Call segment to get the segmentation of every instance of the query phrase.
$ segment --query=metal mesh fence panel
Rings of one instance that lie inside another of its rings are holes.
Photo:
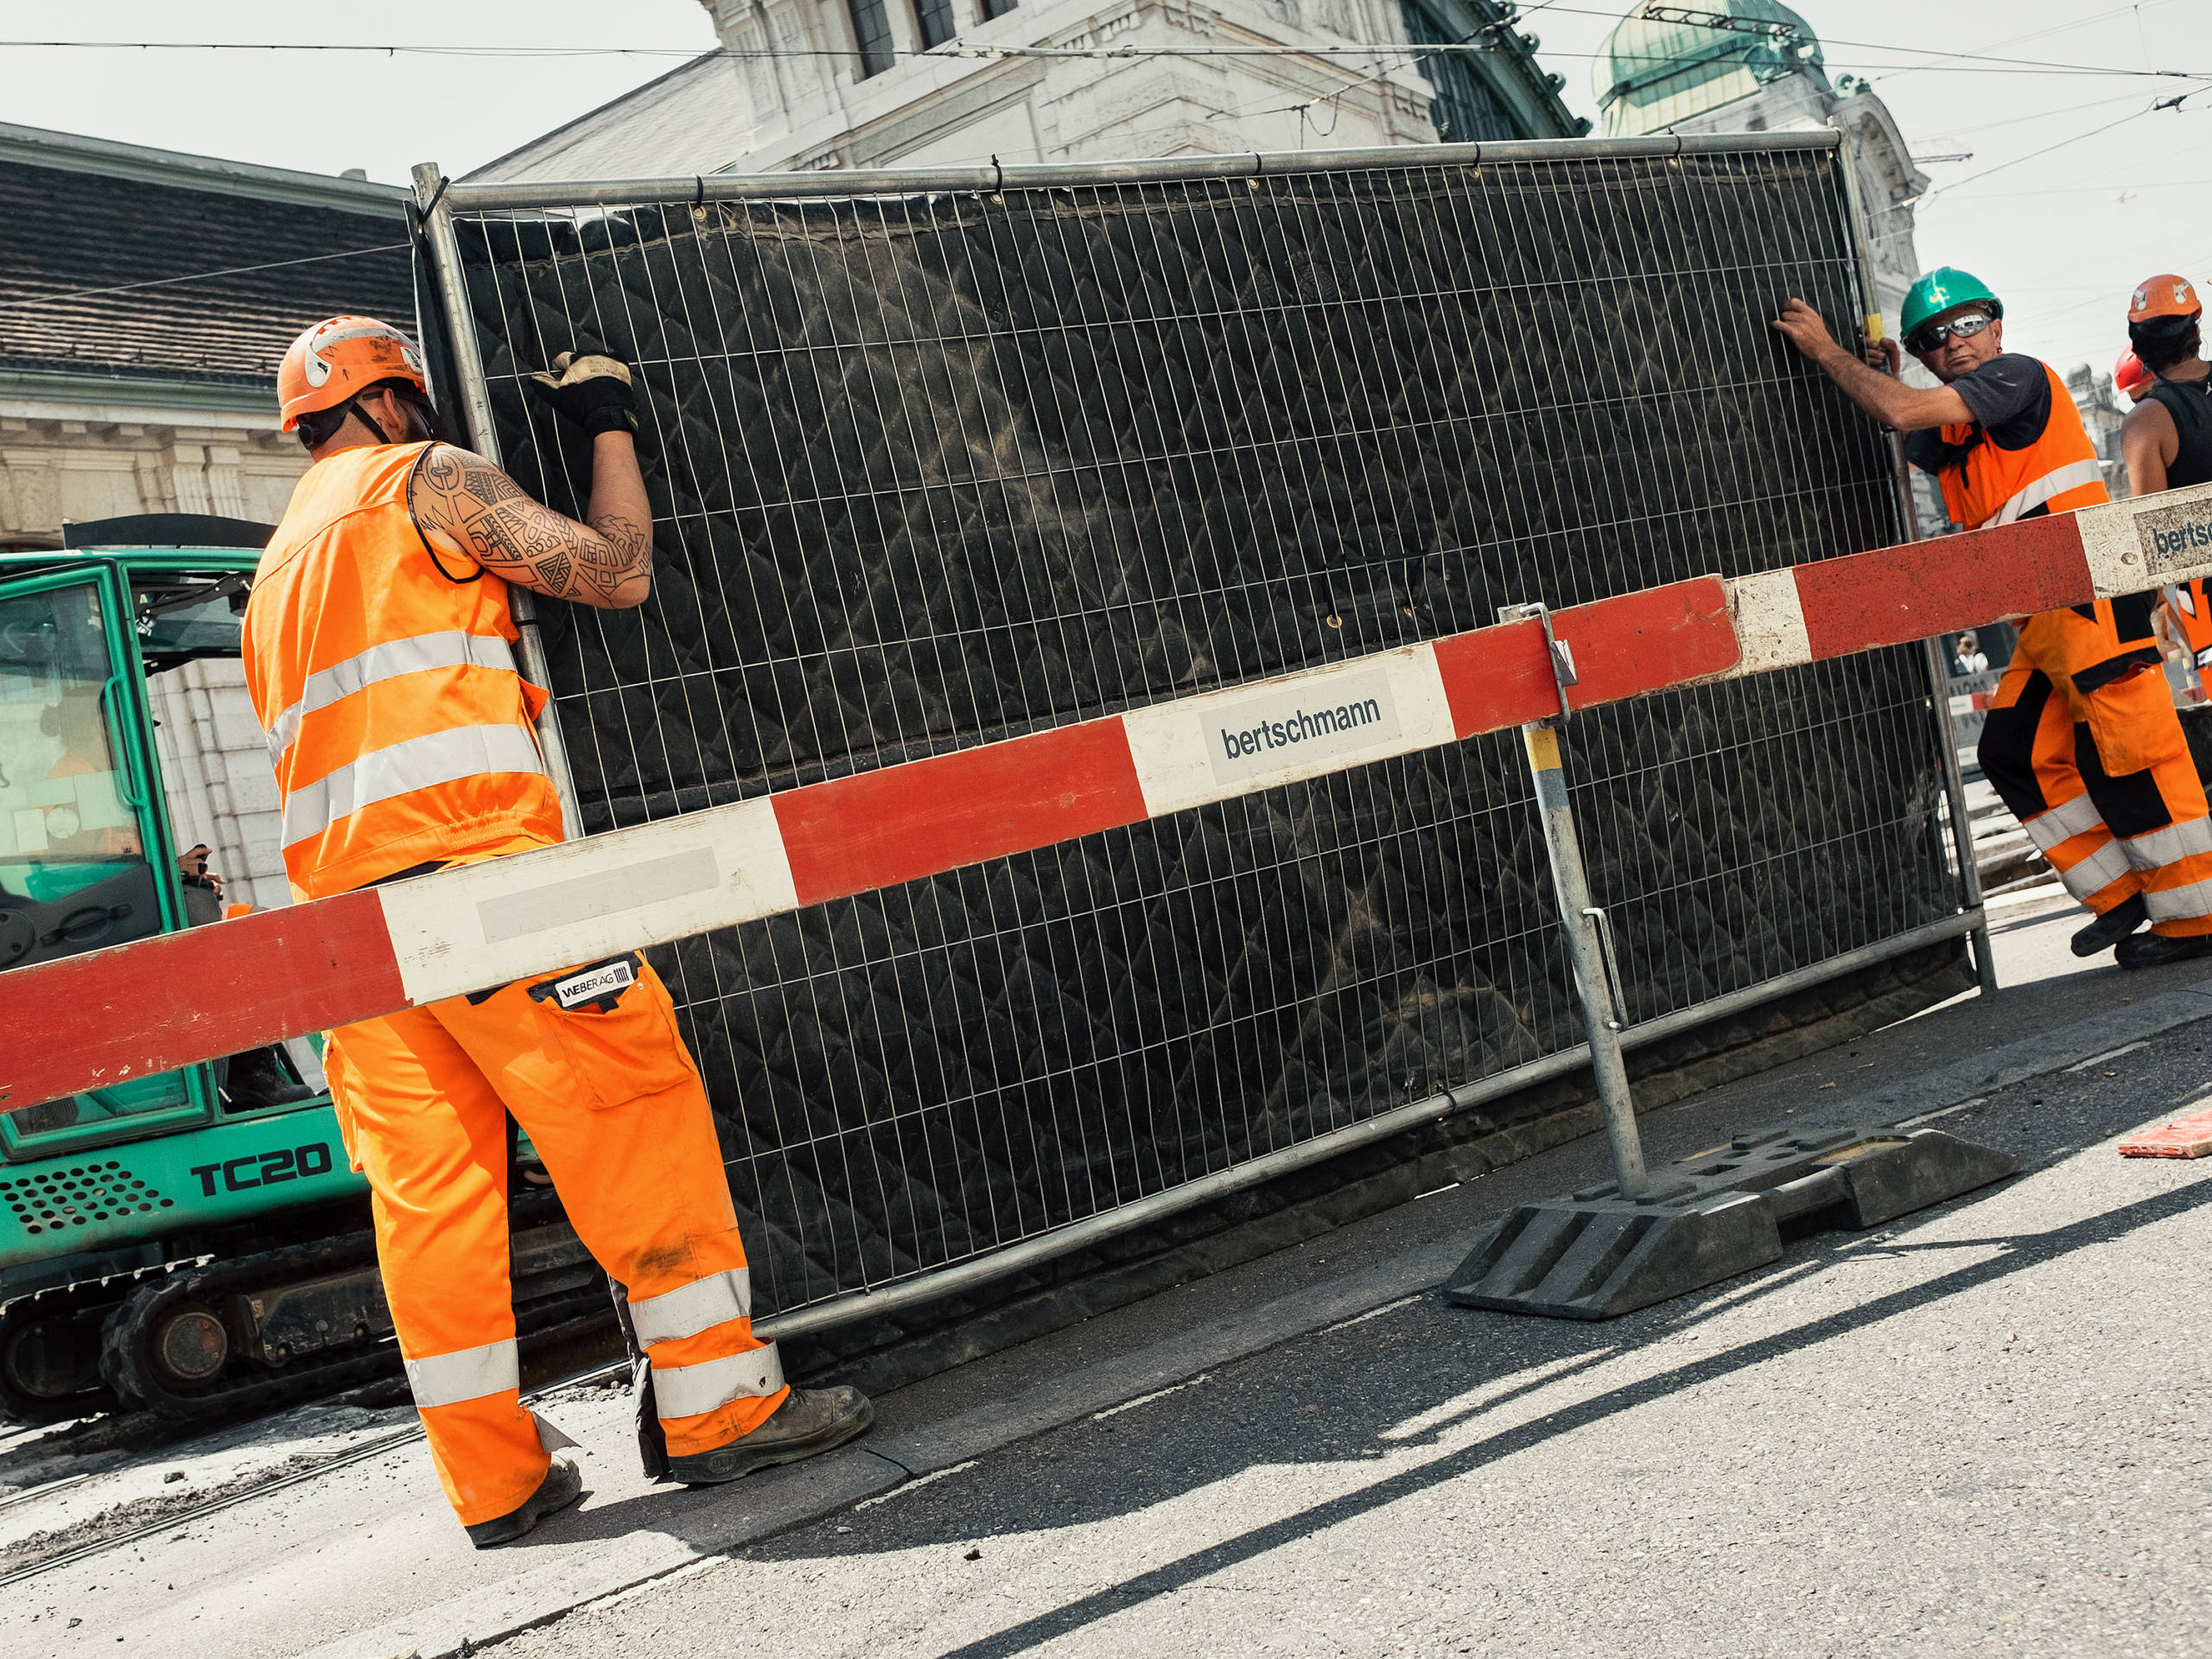
[[[637,365],[658,568],[653,600],[632,613],[543,607],[557,711],[587,830],[631,823],[1488,624],[1511,601],[1567,604],[1713,570],[1732,575],[1887,543],[1897,535],[1887,447],[1766,326],[1791,293],[1840,321],[1859,314],[1834,156],[1813,149],[1611,158],[1564,146],[1554,159],[1354,165],[1288,175],[458,214],[465,283],[505,463],[534,493],[580,516],[585,454],[520,382],[562,350],[607,351]],[[711,1090],[764,1309],[785,1309],[969,1256],[1571,1046],[1580,1039],[1519,747],[1508,735],[1380,764],[690,941],[661,957]],[[1595,893],[1615,913],[1636,1020],[1689,1007],[1957,912],[1935,812],[1943,777],[1918,655],[1894,651],[1578,715],[1567,740]]]

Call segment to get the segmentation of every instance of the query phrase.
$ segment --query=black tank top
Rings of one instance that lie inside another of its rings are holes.
[[[2175,424],[2178,440],[2176,455],[2166,469],[2166,486],[2171,489],[2212,481],[2212,375],[2191,381],[2156,380],[2148,395],[2166,408]]]

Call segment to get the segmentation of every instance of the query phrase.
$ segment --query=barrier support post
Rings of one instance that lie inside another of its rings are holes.
[[[1559,715],[1523,725],[1522,734],[1539,810],[1562,929],[1567,944],[1618,1188],[1624,1196],[1638,1197],[1649,1189],[1644,1163],[1620,1036],[1626,1026],[1625,1007],[1608,918],[1591,899],[1565,779],[1558,730],[1568,714],[1567,688],[1576,682],[1573,658],[1567,647],[1553,637],[1548,608],[1541,604],[1506,606],[1498,612],[1501,623],[1533,618],[1542,620],[1560,706]]]
[[[1634,1198],[1647,1191],[1648,1180],[1620,1039],[1625,1024],[1618,969],[1612,959],[1610,926],[1603,910],[1592,903],[1566,785],[1558,731],[1553,722],[1536,722],[1521,729],[1537,799],[1562,927],[1567,945],[1617,1184],[1622,1194]]]
[[[1969,914],[1980,912],[1985,917],[1968,931],[1968,941],[1980,995],[1994,994],[1999,986],[1973,843],[1973,831],[1957,752],[1955,731],[1949,704],[1948,677],[1940,639],[1932,638],[1923,642],[1942,756],[1947,804],[1958,864],[1962,908]]]
[[[410,173],[424,241],[429,248],[435,281],[446,315],[462,424],[474,451],[497,465],[501,460],[496,425],[475,334],[467,325],[472,315],[460,252],[452,222],[452,205],[444,199],[449,185],[437,163],[417,163]],[[558,797],[565,840],[581,840],[583,830],[564,739],[550,695],[535,724],[539,747]],[[531,593],[514,586],[509,589],[509,605],[518,632],[519,669],[526,680],[550,693],[552,678]]]
[[[1554,636],[1549,611],[1538,603],[1501,608],[1500,621],[1541,620],[1560,712],[1522,727],[1616,1179],[1550,1200],[1522,1204],[1484,1229],[1444,1289],[1451,1302],[1492,1311],[1586,1319],[1610,1319],[1718,1282],[1780,1259],[1785,1230],[1826,1225],[1869,1228],[2018,1173],[2017,1159],[1929,1128],[1908,1133],[1880,1123],[1819,1122],[1818,1115],[1749,1133],[1668,1166],[1655,1178],[1647,1172],[1622,1055],[1624,1003],[1606,913],[1591,902],[1558,741],[1579,675],[1568,643]],[[1971,872],[1971,837],[1961,842],[1965,867]]]

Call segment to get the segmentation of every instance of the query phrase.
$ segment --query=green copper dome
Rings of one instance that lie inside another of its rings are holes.
[[[1808,73],[1826,87],[1822,54],[1817,37],[1799,15],[1777,0],[1701,0],[1701,4],[1641,4],[1616,27],[1593,63],[1593,89],[1610,133],[1630,137],[1656,131],[1751,95],[1762,86],[1795,73]],[[1737,27],[1719,29],[1700,22],[1661,21],[1684,16],[1730,18]]]

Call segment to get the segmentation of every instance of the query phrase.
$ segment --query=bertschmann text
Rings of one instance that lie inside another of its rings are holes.
[[[1215,778],[1223,782],[1238,781],[1295,764],[1300,767],[1388,745],[1400,735],[1400,722],[1386,673],[1373,671],[1329,678],[1210,710],[1205,720]]]

